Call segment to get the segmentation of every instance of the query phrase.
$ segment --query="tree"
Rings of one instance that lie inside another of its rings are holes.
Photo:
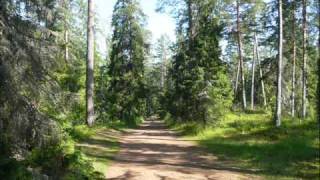
[[[318,121],[319,127],[320,125],[320,35],[318,35],[318,78],[317,95],[318,99],[317,104],[317,111]],[[318,15],[318,31],[320,34],[320,18]],[[320,14],[320,3],[318,0],[318,12],[316,13]]]
[[[244,70],[243,53],[241,29],[240,20],[240,0],[237,0],[236,4],[237,18],[237,31],[238,49],[239,62],[240,72],[241,79],[242,91],[242,101],[243,107],[245,110],[247,106],[246,103],[246,98],[245,83]]]
[[[1,170],[2,178],[7,179],[22,179],[26,177],[17,178],[13,177],[3,177],[9,170],[13,168],[13,175],[19,176],[18,170],[11,166],[13,162],[17,162],[13,157],[19,157],[26,160],[35,150],[42,150],[48,147],[57,147],[60,145],[61,127],[58,116],[62,114],[63,99],[66,97],[58,82],[59,72],[65,64],[63,60],[59,55],[64,53],[60,46],[59,36],[63,35],[58,26],[64,22],[60,22],[61,12],[59,10],[58,1],[53,0],[43,1],[36,1],[26,0],[18,2],[14,1],[0,0],[0,118],[0,138]],[[45,171],[48,170],[44,167],[40,167]],[[8,169],[4,168],[7,164]]]
[[[251,81],[251,108],[253,111],[254,107],[254,103],[255,87],[255,69],[256,63],[257,51],[257,47],[256,47],[257,45],[255,40],[254,41],[253,55],[252,64],[252,73],[251,78],[252,76]],[[256,38],[256,33],[254,33],[254,39],[257,39]]]
[[[303,55],[302,53],[303,59],[303,67],[302,72],[303,70],[302,77],[302,113],[302,117],[305,118],[307,113],[307,16],[306,10],[307,6],[307,0],[302,0],[302,12],[303,20],[302,24],[303,32]]]
[[[145,96],[144,63],[148,50],[148,46],[145,38],[147,33],[144,29],[144,21],[145,17],[136,0],[118,0],[115,5],[112,20],[112,25],[114,30],[112,40],[112,47],[108,74],[111,79],[108,88],[109,112],[112,119],[117,119],[125,121],[127,123],[132,124],[136,123],[136,119],[145,113]]]
[[[254,109],[255,103],[255,79],[256,63],[258,63],[259,69],[260,78],[262,94],[263,102],[263,106],[266,106],[266,100],[264,84],[263,78],[263,74],[260,61],[259,45],[258,40],[258,34],[261,30],[261,24],[260,27],[258,21],[257,23],[258,16],[260,11],[263,11],[264,3],[263,1],[259,0],[254,0],[252,3],[252,7],[247,11],[248,17],[246,21],[249,21],[249,28],[251,26],[253,27],[251,28],[250,28],[248,33],[253,32],[253,55],[252,59],[251,88],[251,109]],[[250,21],[254,21],[252,22],[254,23],[250,22]]]
[[[226,101],[230,101],[230,92],[225,92],[221,89],[228,89],[230,84],[226,77],[226,64],[220,58],[219,37],[220,39],[222,29],[219,23],[218,17],[214,10],[218,7],[218,3],[214,1],[206,1],[182,0],[180,1],[162,1],[163,5],[172,8],[173,14],[179,14],[176,17],[178,22],[177,31],[177,36],[176,53],[173,59],[171,73],[174,84],[173,92],[170,95],[170,101],[173,102],[170,111],[173,116],[180,120],[201,120],[205,125],[208,120],[213,120],[217,119],[216,115],[221,111],[228,110],[230,103],[224,103],[213,111],[214,108],[224,97]],[[179,9],[174,8],[180,3]]]
[[[156,50],[155,59],[156,57],[158,61],[161,62],[161,75],[160,84],[163,89],[165,88],[165,83],[167,75],[167,71],[168,61],[169,58],[171,53],[169,48],[171,43],[169,38],[168,35],[165,34],[160,37],[157,42],[155,52]]]
[[[296,25],[295,20],[296,22],[295,13],[295,5],[296,7],[295,1],[293,1],[292,18],[292,52],[292,79],[291,84],[292,82],[291,97],[291,116],[294,117],[295,117],[295,102],[296,80],[296,39],[295,39],[296,37],[295,32],[296,34],[295,27]]]
[[[263,104],[265,108],[267,106],[266,95],[265,90],[265,86],[263,78],[263,72],[262,70],[260,57],[259,48],[258,38],[256,34],[255,35],[255,39],[256,57],[258,62],[259,70],[260,80],[262,92],[263,100]]]
[[[66,62],[70,61],[69,60],[69,29],[68,25],[69,11],[70,10],[69,5],[69,0],[63,0],[64,16],[64,57]]]
[[[282,61],[283,51],[282,47],[283,35],[283,27],[282,22],[283,24],[282,15],[282,0],[278,0],[278,25],[279,29],[278,31],[279,35],[278,44],[278,64],[277,83],[277,93],[276,106],[275,123],[276,127],[282,126],[281,125],[281,115],[282,97]]]
[[[86,81],[86,104],[87,118],[87,122],[88,126],[92,126],[94,123],[94,95],[94,0],[88,0],[88,12],[87,33],[87,60]]]

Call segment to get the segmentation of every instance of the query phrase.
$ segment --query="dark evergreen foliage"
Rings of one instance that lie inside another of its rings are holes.
[[[113,29],[114,29],[112,41],[112,48],[108,73],[110,80],[107,93],[109,106],[108,106],[111,118],[127,121],[129,123],[133,123],[136,118],[144,114],[145,106],[145,100],[144,63],[147,50],[144,36],[145,30],[143,29],[144,25],[144,15],[139,7],[139,3],[135,0],[118,0],[114,8],[112,23]]]
[[[224,88],[231,88],[230,82],[222,76],[227,76],[226,65],[220,58],[221,54],[219,44],[222,28],[218,23],[218,18],[213,12],[216,7],[216,3],[212,1],[185,1],[184,16],[180,17],[180,25],[178,28],[178,41],[171,71],[171,77],[174,83],[174,88],[168,92],[168,97],[172,103],[168,110],[175,116],[183,120],[201,120],[205,122],[209,119],[209,115],[213,105],[222,100],[231,101],[230,91],[223,91]],[[219,114],[219,110],[229,109],[231,103],[227,103],[220,109],[215,109],[215,113]],[[216,94],[212,94],[214,88]]]

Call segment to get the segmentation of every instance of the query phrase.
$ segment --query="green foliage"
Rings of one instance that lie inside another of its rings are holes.
[[[255,113],[247,114],[241,113],[230,113],[224,116],[219,123],[207,128],[198,129],[202,127],[198,124],[184,125],[179,124],[174,128],[183,133],[189,138],[196,139],[199,144],[204,147],[210,152],[217,156],[219,161],[227,161],[233,166],[242,169],[248,170],[255,174],[263,175],[267,178],[273,179],[286,178],[291,179],[304,178],[313,179],[319,177],[320,168],[319,164],[320,156],[319,130],[313,118],[305,121],[301,125],[297,119],[285,118],[282,128],[274,128],[271,122],[271,113]]]
[[[107,101],[108,104],[107,109],[112,119],[119,119],[125,121],[129,124],[135,123],[135,118],[144,114],[145,106],[145,98],[144,91],[145,93],[144,70],[144,63],[146,52],[144,35],[145,31],[143,28],[144,16],[137,1],[133,0],[118,0],[115,6],[112,22],[112,25],[114,29],[112,41],[112,46],[109,69],[108,74],[111,79],[110,80],[107,93],[108,98]]]
[[[220,119],[224,115],[229,112],[233,102],[233,99],[232,88],[228,78],[225,73],[224,73],[219,72],[216,76],[217,76],[214,81],[215,82],[214,84],[209,91],[210,103],[208,109],[208,113],[209,115],[208,119],[211,121],[216,121]]]
[[[92,164],[94,170],[103,174],[106,175],[107,170],[106,172],[108,166],[109,166],[113,156],[119,151],[119,143],[117,139],[117,138],[120,134],[121,133],[110,128],[101,128],[96,131],[95,135],[92,136],[88,138],[77,143],[76,147],[78,147],[76,148],[85,154],[85,155]],[[121,129],[124,128],[119,126],[115,124],[114,124],[115,127],[116,125],[116,129]]]
[[[26,165],[31,167],[34,169],[39,169],[39,172],[47,175],[53,178],[59,178],[71,180],[80,179],[104,179],[104,172],[106,167],[105,163],[109,162],[110,158],[109,157],[110,156],[117,152],[119,146],[115,139],[110,137],[105,136],[101,136],[102,130],[94,129],[90,129],[84,125],[75,126],[70,133],[71,136],[66,135],[60,145],[61,146],[53,146],[44,148],[34,149],[31,154],[26,161]],[[101,145],[101,149],[91,149],[94,148],[85,144],[94,144],[97,146]],[[92,154],[100,153],[100,158],[98,159]],[[99,145],[99,141],[104,141],[107,142]],[[103,155],[107,156],[108,154],[108,158],[104,158]],[[79,142],[77,143],[72,139],[75,139]],[[103,131],[109,131],[107,128]],[[105,139],[109,138],[110,140]],[[103,151],[99,150],[103,149]],[[98,167],[102,165],[102,167]]]
[[[0,159],[0,175],[2,179],[18,179],[25,180],[32,179],[31,173],[30,173],[22,163],[17,161],[14,159],[9,158],[1,156]]]
[[[220,34],[222,30],[218,23],[218,17],[214,16],[213,12],[217,5],[214,1],[185,1],[185,5],[181,9],[184,13],[183,17],[179,17],[178,21],[182,24],[178,28],[178,41],[175,49],[176,53],[173,60],[169,75],[173,82],[173,87],[169,87],[166,94],[168,101],[164,104],[168,105],[167,110],[169,112],[178,119],[185,121],[196,120],[202,120],[205,124],[209,120],[213,120],[212,116],[217,116],[230,107],[231,93],[231,84],[227,77],[226,64],[220,58],[220,49],[219,44]],[[196,9],[201,9],[201,11],[196,13]],[[194,21],[195,18],[199,21]]]
[[[84,140],[95,134],[95,130],[91,128],[90,128],[86,125],[77,125],[73,127],[70,133],[70,134],[74,139],[79,140]]]
[[[68,165],[67,169],[67,173],[64,175],[63,179],[70,180],[78,180],[93,179],[91,180],[100,179],[104,179],[104,177],[101,173],[94,171],[94,169],[91,163],[81,151],[74,151],[76,152],[66,157],[66,160]]]

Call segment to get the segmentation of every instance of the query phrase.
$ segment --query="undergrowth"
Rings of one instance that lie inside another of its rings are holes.
[[[187,138],[196,140],[200,146],[205,147],[208,151],[216,156],[222,161],[232,162],[232,166],[247,170],[252,170],[251,173],[261,175],[267,179],[296,179],[300,178],[313,179],[319,178],[320,167],[319,162],[319,129],[315,119],[308,119],[301,121],[299,119],[285,118],[281,127],[277,128],[274,127],[271,114],[262,112],[234,113],[227,114],[217,122],[206,127],[198,123],[193,122],[185,123],[175,123],[170,117],[166,117],[167,124]]]

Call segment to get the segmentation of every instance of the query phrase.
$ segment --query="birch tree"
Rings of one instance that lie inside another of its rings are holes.
[[[246,103],[246,96],[245,85],[244,68],[243,56],[242,41],[241,33],[240,18],[240,0],[237,0],[236,4],[237,14],[237,33],[238,47],[238,51],[240,71],[241,78],[242,92],[242,101],[243,107],[245,110],[247,106]]]

